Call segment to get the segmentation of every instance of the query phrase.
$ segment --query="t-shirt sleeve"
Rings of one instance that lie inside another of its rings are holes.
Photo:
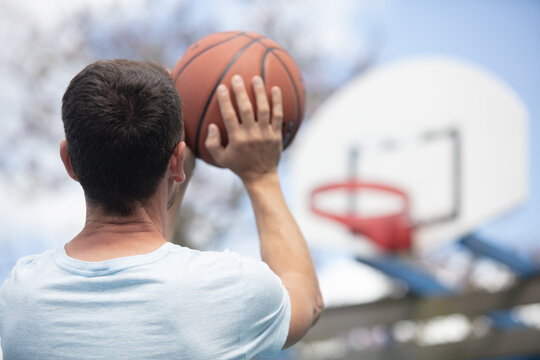
[[[242,320],[241,329],[241,341],[246,347],[245,353],[249,359],[257,355],[268,356],[273,355],[280,351],[285,343],[288,335],[291,312],[290,298],[279,277],[263,262],[245,258],[242,262],[242,283],[240,300],[243,304],[240,316]]]

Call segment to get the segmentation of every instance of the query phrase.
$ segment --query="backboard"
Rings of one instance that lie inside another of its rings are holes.
[[[354,230],[345,224],[321,213],[345,216],[353,214],[358,218],[371,219],[407,213],[410,219],[411,249],[400,250],[421,253],[461,236],[515,208],[526,199],[528,183],[528,116],[525,106],[512,89],[490,72],[465,61],[442,57],[417,57],[374,68],[351,81],[324,102],[300,132],[293,146],[290,162],[293,212],[309,242],[346,248],[363,254],[385,250],[368,239],[369,233]],[[396,191],[383,191],[359,185],[355,189],[343,185],[351,182],[392,188]]]

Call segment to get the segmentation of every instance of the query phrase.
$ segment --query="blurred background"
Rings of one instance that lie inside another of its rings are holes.
[[[537,295],[540,290],[536,276],[540,261],[540,101],[540,2],[533,0],[461,0],[453,1],[403,0],[279,0],[267,1],[125,0],[75,1],[1,0],[0,5],[0,36],[4,45],[0,55],[0,257],[0,283],[20,257],[66,244],[84,224],[84,203],[81,188],[67,177],[58,155],[59,142],[64,138],[60,114],[61,98],[69,80],[87,64],[100,59],[121,58],[155,61],[171,69],[191,43],[215,31],[244,30],[261,33],[283,45],[295,57],[303,73],[307,92],[307,115],[295,143],[284,153],[281,169],[285,194],[293,209],[300,208],[295,193],[298,188],[294,166],[301,144],[316,125],[317,112],[324,103],[353,80],[405,59],[427,56],[447,57],[470,63],[492,75],[517,95],[526,110],[526,199],[499,216],[474,225],[473,236],[482,241],[463,244],[463,238],[449,237],[428,250],[398,256],[371,249],[359,254],[345,247],[333,247],[331,238],[322,244],[309,241],[326,303],[330,308],[328,322],[320,321],[321,334],[280,354],[280,358],[331,359],[359,358],[491,358],[516,355],[534,357],[540,350],[532,341],[496,353],[487,351],[500,327],[521,326],[520,339],[538,338],[538,332],[527,331],[540,328],[540,299],[532,295],[519,301],[503,317],[479,316],[480,310],[433,312],[419,320],[401,315],[381,322],[350,324],[343,318],[356,319],[368,310],[377,315],[389,308],[354,308],[363,305],[415,306],[410,299],[430,298],[432,289],[441,290],[435,295],[476,294],[493,306],[487,310],[499,310],[498,298],[482,298],[486,294],[516,295],[514,289],[533,280]],[[230,249],[249,256],[258,257],[256,231],[248,200],[239,181],[225,170],[213,168],[199,161],[176,227],[175,243],[202,249]],[[464,344],[475,349],[468,356],[458,354],[452,344]],[[394,276],[397,271],[421,276],[421,286],[405,277]],[[456,296],[454,309],[467,300]],[[504,336],[500,343],[516,339]],[[419,352],[431,347],[435,353]]]

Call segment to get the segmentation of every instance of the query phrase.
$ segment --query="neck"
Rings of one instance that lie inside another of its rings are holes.
[[[148,253],[154,251],[166,242],[164,235],[166,224],[166,216],[163,216],[162,211],[153,211],[154,207],[150,205],[144,207],[140,204],[129,216],[113,216],[103,213],[103,209],[87,204],[87,214],[84,229],[64,247],[68,255],[80,260],[91,261],[102,261],[114,258]]]

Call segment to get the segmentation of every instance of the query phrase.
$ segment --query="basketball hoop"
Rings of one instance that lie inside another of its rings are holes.
[[[315,214],[338,222],[346,226],[349,230],[355,234],[361,234],[367,237],[376,244],[385,250],[391,252],[397,252],[401,250],[409,250],[411,246],[411,234],[412,226],[409,214],[410,208],[410,201],[408,195],[404,192],[400,190],[386,185],[361,182],[354,180],[350,180],[340,183],[332,183],[315,188],[310,195],[310,205],[311,211]],[[362,216],[351,212],[344,214],[332,213],[321,209],[316,206],[316,197],[322,193],[336,190],[347,190],[352,193],[364,190],[371,190],[379,192],[388,193],[398,197],[402,200],[403,206],[398,212],[387,215],[377,216]]]

